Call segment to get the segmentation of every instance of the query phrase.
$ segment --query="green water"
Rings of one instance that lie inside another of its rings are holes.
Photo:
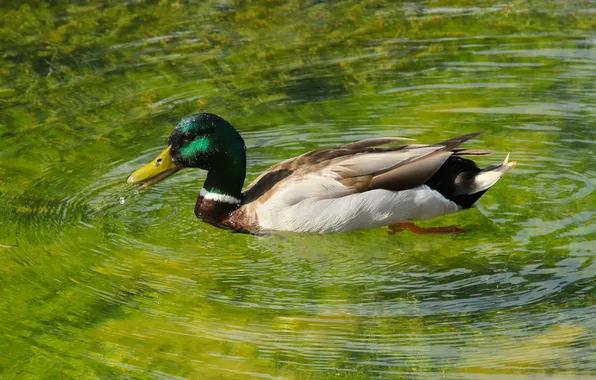
[[[390,4],[379,1],[202,1],[195,4],[173,1],[95,2],[72,4],[59,1],[2,1],[0,17],[0,377],[7,379],[67,378],[210,379],[445,378],[454,379],[583,378],[596,376],[595,324],[596,179],[595,137],[596,7],[590,0],[494,1],[439,0]],[[249,181],[270,165],[309,150],[376,136],[404,136],[426,143],[480,130],[489,132],[466,146],[492,149],[496,154],[476,160],[483,166],[500,162],[508,152],[519,165],[484,196],[475,209],[431,221],[425,225],[457,225],[470,231],[458,236],[420,236],[405,232],[389,236],[384,229],[334,235],[250,236],[219,230],[195,219],[193,206],[206,173],[189,169],[137,195],[125,181],[128,174],[156,156],[179,118],[200,111],[217,113],[235,125],[247,141]]]

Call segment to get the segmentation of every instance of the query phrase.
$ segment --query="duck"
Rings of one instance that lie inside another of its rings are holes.
[[[277,231],[317,233],[340,233],[372,228],[389,227],[390,234],[405,230],[417,233],[454,234],[463,233],[464,229],[452,226],[422,228],[416,225],[415,221],[427,220],[468,209],[511,168],[516,164],[509,161],[509,153],[502,163],[480,169],[474,161],[462,156],[480,156],[490,154],[490,150],[474,150],[462,148],[461,144],[485,132],[477,132],[463,135],[432,144],[404,144],[405,138],[393,137],[371,138],[334,147],[314,150],[278,163],[263,172],[243,190],[246,174],[246,146],[242,137],[230,123],[215,114],[199,113],[182,119],[169,136],[168,145],[153,161],[132,173],[127,179],[128,183],[144,188],[159,182],[185,168],[199,168],[207,171],[207,175],[195,205],[194,214],[204,222],[223,229],[252,234],[264,234]]]

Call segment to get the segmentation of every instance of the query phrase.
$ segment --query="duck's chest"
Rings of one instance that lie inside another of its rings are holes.
[[[255,215],[251,215],[248,211],[246,207],[236,204],[225,203],[205,198],[199,194],[195,207],[195,215],[203,221],[219,228],[232,230],[247,233],[253,233],[258,232],[258,227]]]

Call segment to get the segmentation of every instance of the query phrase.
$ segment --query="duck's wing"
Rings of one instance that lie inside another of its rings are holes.
[[[291,158],[274,165],[262,173],[248,185],[244,192],[245,203],[250,203],[262,197],[265,199],[269,198],[269,193],[272,189],[276,189],[281,182],[288,177],[292,177],[297,172],[302,173],[305,171],[315,171],[334,159],[359,154],[376,151],[402,150],[409,146],[405,145],[379,148],[374,147],[412,139],[395,137],[396,138],[375,138],[367,139],[341,146],[310,151],[299,156]]]
[[[295,158],[284,161],[268,169],[249,185],[244,194],[246,204],[255,201],[264,202],[276,193],[283,192],[285,197],[290,197],[293,203],[308,198],[318,198],[323,199],[334,198],[374,189],[384,189],[397,191],[411,188],[424,184],[452,154],[465,154],[466,150],[456,148],[462,143],[483,133],[478,132],[443,141],[432,145],[415,144],[395,146],[382,146],[404,139],[388,138],[380,138],[364,140],[334,148],[311,151]],[[469,151],[473,154],[488,154],[488,151]]]

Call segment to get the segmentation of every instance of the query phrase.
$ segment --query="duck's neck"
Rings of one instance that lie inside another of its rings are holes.
[[[206,199],[209,199],[224,203],[237,204],[242,203],[242,189],[245,178],[245,159],[232,162],[227,165],[220,165],[211,169],[208,174],[200,194]]]
[[[200,193],[195,208],[195,212],[196,216],[205,221],[216,226],[225,228],[225,222],[232,212],[240,207],[243,200],[242,189],[245,178],[246,168],[245,148],[243,142],[242,145],[221,152],[221,155],[208,166],[208,174]]]
[[[239,133],[230,125],[226,125],[227,128],[221,130],[217,136],[211,140],[213,154],[203,168],[207,170],[208,174],[203,187],[203,192],[206,198],[211,198],[226,203],[239,203],[242,199],[242,189],[246,173],[246,148],[243,140]]]

